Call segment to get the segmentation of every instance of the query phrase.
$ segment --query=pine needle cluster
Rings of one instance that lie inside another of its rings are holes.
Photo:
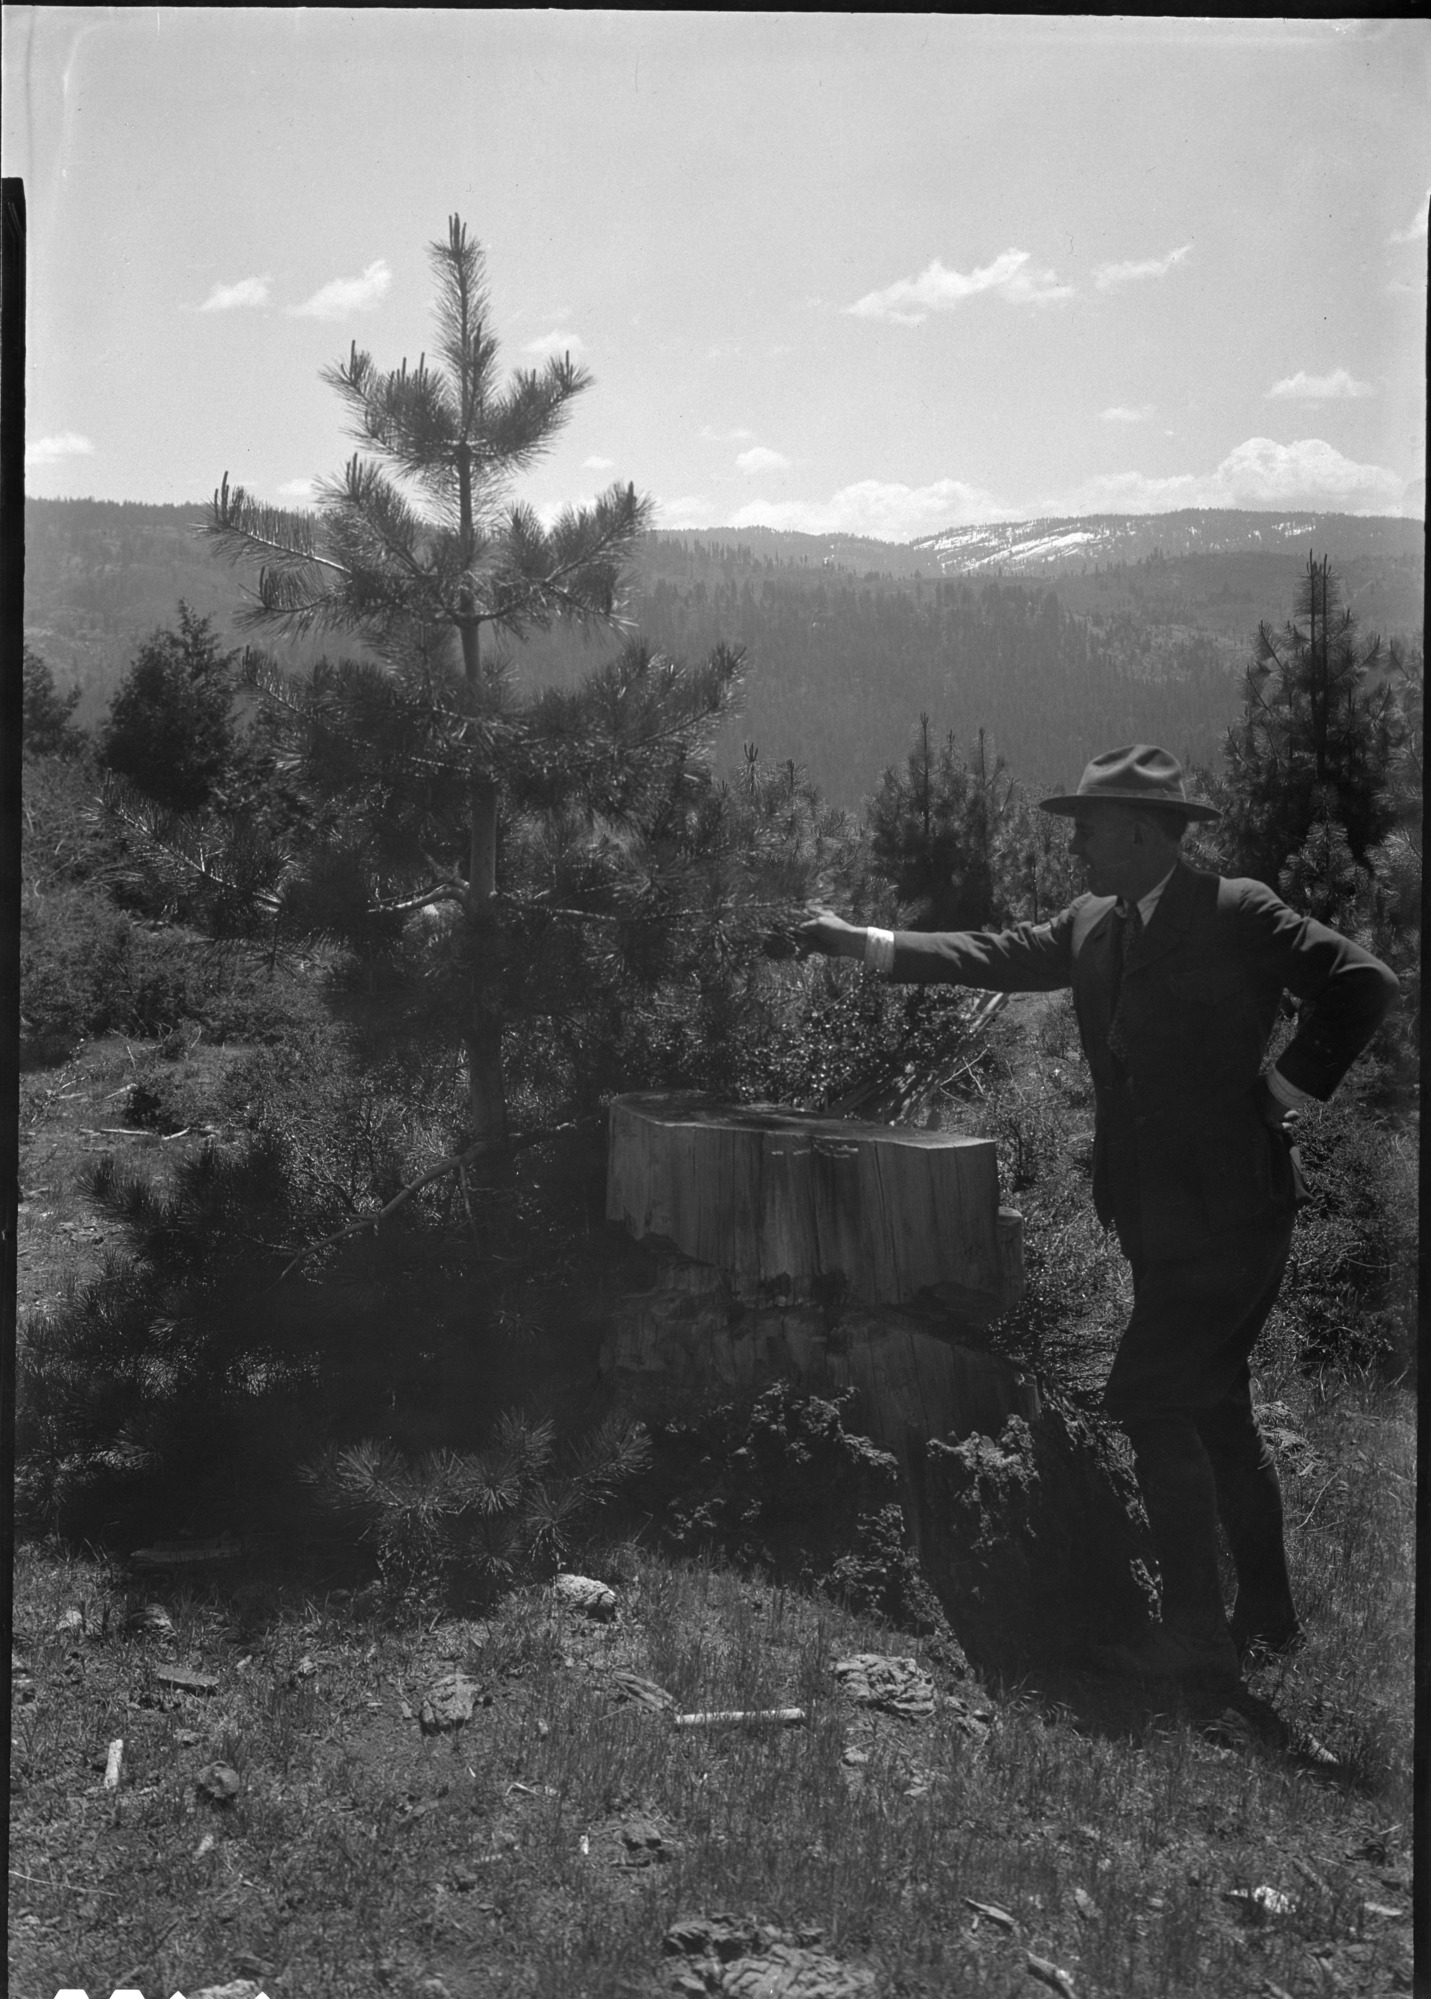
[[[517,1582],[546,1579],[562,1566],[617,1496],[650,1464],[650,1445],[642,1426],[614,1413],[586,1434],[559,1448],[553,1423],[510,1410],[500,1418],[489,1445],[476,1452],[434,1450],[413,1459],[378,1438],[327,1451],[304,1467],[302,1476],[322,1506],[353,1523],[374,1548],[382,1597],[393,1614],[453,1599],[484,1602]]]

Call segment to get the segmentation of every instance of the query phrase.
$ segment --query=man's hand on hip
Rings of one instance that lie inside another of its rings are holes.
[[[1281,1102],[1274,1093],[1264,1076],[1259,1078],[1256,1089],[1258,1111],[1263,1123],[1283,1136],[1290,1138],[1294,1132],[1299,1113]]]

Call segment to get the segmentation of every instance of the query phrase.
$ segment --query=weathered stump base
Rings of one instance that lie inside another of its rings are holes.
[[[901,1464],[914,1532],[919,1535],[919,1490],[924,1447],[929,1439],[1000,1433],[1010,1415],[1035,1418],[1040,1402],[1034,1378],[998,1356],[957,1343],[953,1324],[934,1306],[925,1311],[750,1292],[713,1267],[673,1255],[661,1260],[654,1289],[619,1301],[601,1348],[600,1369],[621,1405],[649,1422],[687,1416],[716,1402],[782,1382],[805,1394],[828,1396],[856,1387],[870,1437]]]

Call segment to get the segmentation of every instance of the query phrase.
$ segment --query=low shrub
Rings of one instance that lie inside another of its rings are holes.
[[[819,1588],[858,1613],[876,1615],[920,1632],[947,1634],[947,1622],[923,1579],[905,1531],[897,1461],[860,1434],[857,1390],[829,1399],[800,1395],[787,1384],[775,1384],[750,1401],[725,1403],[696,1417],[651,1426],[652,1468],[632,1490],[632,1503],[650,1519],[650,1531],[668,1548],[689,1555],[718,1555],[786,1582]]]
[[[116,907],[103,890],[85,881],[59,885],[41,898],[25,896],[20,911],[21,1007],[27,1039],[65,1046],[108,1033],[158,1038],[189,1022],[199,1023],[212,1038],[265,1040],[286,1035],[315,1016],[319,1000],[302,976],[249,952],[213,944],[192,931],[135,918]]]
[[[1298,1122],[1298,1142],[1312,1199],[1298,1219],[1280,1305],[1297,1323],[1302,1369],[1315,1373],[1329,1366],[1354,1374],[1372,1366],[1394,1375],[1414,1375],[1417,1250],[1417,1162],[1414,1130],[1374,1107],[1382,1080],[1371,1066],[1354,1076],[1330,1104],[1306,1107]]]
[[[384,1607],[395,1617],[454,1603],[483,1606],[514,1584],[549,1578],[590,1538],[621,1493],[650,1464],[650,1444],[640,1426],[614,1413],[581,1437],[559,1444],[553,1423],[508,1411],[499,1419],[489,1445],[478,1451],[435,1450],[415,1459],[379,1439],[329,1451],[304,1467],[302,1476],[322,1506],[346,1521],[373,1545]]]

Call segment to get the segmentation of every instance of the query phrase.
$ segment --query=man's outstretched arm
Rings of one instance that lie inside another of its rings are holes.
[[[1009,992],[1055,990],[1071,983],[1073,914],[1071,908],[1044,924],[1021,923],[999,932],[975,931],[936,932],[900,931],[852,925],[824,906],[815,906],[794,935],[802,949],[858,959],[902,983],[956,983],[984,989]]]

